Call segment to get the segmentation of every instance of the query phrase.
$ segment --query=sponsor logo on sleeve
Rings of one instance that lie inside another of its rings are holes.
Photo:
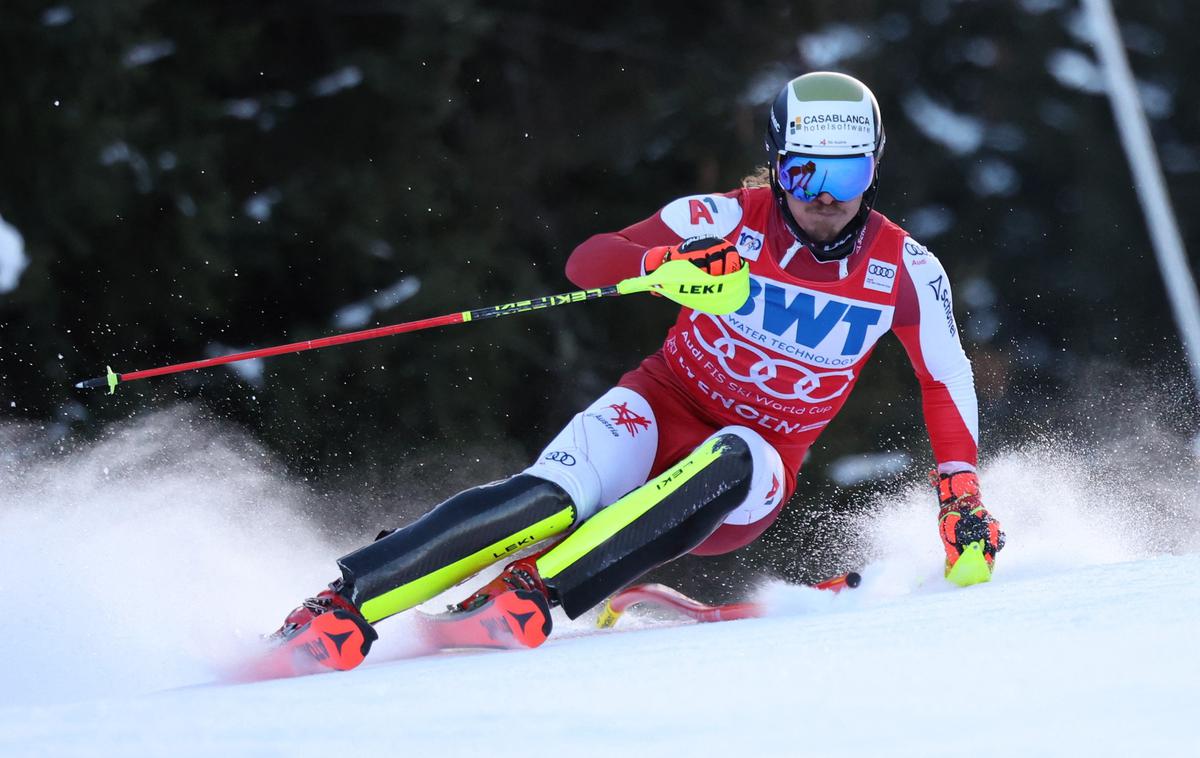
[[[694,226],[702,224],[710,225],[714,224],[713,215],[718,212],[718,208],[714,200],[710,197],[695,199],[689,200],[689,208],[690,224]]]
[[[738,227],[742,219],[742,209],[737,199],[720,195],[696,195],[677,199],[667,204],[660,213],[660,220],[678,236],[685,239],[696,236],[707,237],[726,237]]]
[[[864,281],[864,288],[885,293],[890,293],[893,289],[897,273],[897,266],[877,259],[872,258],[867,261],[867,271]]]
[[[938,276],[936,279],[929,282],[927,284],[933,292],[935,297],[941,304],[943,308],[949,332],[952,336],[956,335],[956,327],[954,319],[950,294],[950,289],[945,285],[945,276]]]

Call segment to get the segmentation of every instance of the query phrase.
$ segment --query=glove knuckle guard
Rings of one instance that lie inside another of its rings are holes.
[[[686,240],[678,246],[679,252],[688,253],[712,249],[727,248],[733,251],[734,247],[723,238],[713,237],[693,237]]]
[[[714,237],[689,238],[668,254],[666,259],[688,259],[696,266],[705,270],[710,274],[718,276],[735,272],[741,268],[742,262],[736,247],[726,239]]]
[[[644,266],[646,272],[650,273],[667,261],[676,260],[688,260],[711,275],[717,276],[735,272],[741,268],[742,260],[735,246],[726,239],[715,237],[692,237],[676,245],[650,247],[647,251]]]

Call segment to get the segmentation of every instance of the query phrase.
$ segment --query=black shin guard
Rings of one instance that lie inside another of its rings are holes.
[[[538,568],[549,590],[572,620],[653,568],[694,549],[720,525],[726,516],[743,502],[749,489],[753,468],[751,452],[746,442],[737,435],[725,434],[702,446],[675,466],[592,517],[564,541],[538,560]]]
[[[372,623],[427,600],[483,568],[527,546],[570,528],[576,517],[575,508],[566,492],[560,486],[532,475],[521,474],[502,481],[466,490],[443,502],[419,520],[337,560],[348,597]]]

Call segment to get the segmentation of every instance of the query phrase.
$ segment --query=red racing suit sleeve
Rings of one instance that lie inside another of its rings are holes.
[[[692,237],[708,236],[724,238],[740,224],[742,216],[741,191],[736,190],[725,194],[695,195],[674,200],[652,216],[616,232],[596,234],[572,251],[566,265],[566,276],[579,287],[588,288],[607,286],[644,273],[643,259],[648,248],[661,245],[673,245]]]
[[[925,422],[940,474],[975,469],[978,455],[978,405],[971,365],[962,348],[958,328],[954,318],[952,298],[948,278],[940,262],[922,246],[909,238],[905,242],[898,285],[900,289],[892,328],[907,352],[920,384]]]
[[[572,251],[566,265],[566,275],[573,283],[583,288],[594,288],[614,284],[624,279],[641,275],[643,259],[647,249],[654,246],[676,244],[682,239],[668,228],[657,214],[617,232],[595,234]]]

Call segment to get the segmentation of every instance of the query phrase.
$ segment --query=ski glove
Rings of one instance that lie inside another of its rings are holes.
[[[738,271],[744,264],[735,246],[726,240],[715,237],[692,237],[678,245],[658,246],[647,249],[642,265],[647,275],[669,260],[688,260],[711,275],[718,276]]]
[[[941,506],[938,517],[939,533],[946,552],[945,572],[947,577],[961,585],[987,581],[990,577],[996,553],[1004,547],[1005,535],[999,522],[989,514],[982,504],[977,473],[966,471],[940,475],[935,471],[930,471],[930,482],[936,488]],[[980,567],[979,571],[973,573],[966,565],[955,568],[966,549],[977,552],[981,549],[986,568]]]

